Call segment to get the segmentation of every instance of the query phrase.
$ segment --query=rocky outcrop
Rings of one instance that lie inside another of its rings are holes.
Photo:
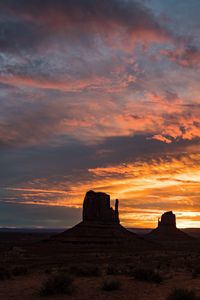
[[[168,211],[170,212],[166,212],[160,217],[162,218],[158,220],[158,228],[169,227],[173,229],[174,228],[176,228],[176,218],[175,213],[174,215],[172,211]]]
[[[115,205],[115,210],[110,205],[110,197],[107,193],[90,191],[86,193],[83,203],[83,207],[82,222],[60,234],[51,238],[52,245],[57,245],[57,242],[61,243],[67,246],[67,249],[78,249],[87,248],[87,250],[93,250],[97,251],[101,249],[101,251],[107,249],[111,248],[116,251],[123,247],[124,250],[129,249],[146,249],[147,247],[151,249],[152,243],[146,241],[142,238],[138,237],[135,233],[129,231],[120,224],[118,208],[119,202],[116,198]]]
[[[146,236],[147,239],[154,240],[162,242],[171,242],[175,243],[180,241],[185,242],[189,241],[193,238],[176,227],[176,215],[171,211],[169,211],[164,213],[158,221],[158,227],[150,232]]]
[[[98,221],[112,223],[119,223],[118,203],[118,199],[116,199],[115,206],[115,211],[110,205],[110,197],[108,194],[100,192],[88,191],[90,192],[87,192],[84,199],[83,208],[83,221]]]

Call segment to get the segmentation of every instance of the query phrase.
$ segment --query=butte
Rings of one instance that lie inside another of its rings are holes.
[[[163,214],[158,220],[158,226],[149,233],[146,236],[147,239],[163,243],[175,243],[186,242],[184,243],[190,242],[194,240],[192,237],[176,227],[176,216],[172,211],[168,211]]]
[[[120,202],[116,199],[115,203],[115,209],[112,208],[110,204],[110,197],[108,194],[101,192],[88,191],[85,196],[83,203],[82,221],[73,227],[61,233],[50,238],[49,242],[53,245],[61,246],[67,249],[77,249],[75,250],[86,248],[90,250],[105,250],[111,248],[117,250],[123,248],[124,250],[133,249],[143,249],[147,250],[154,247],[153,243],[144,239],[129,231],[124,227],[120,223],[118,207]]]

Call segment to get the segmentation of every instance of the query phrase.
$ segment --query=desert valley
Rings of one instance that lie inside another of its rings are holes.
[[[163,214],[158,222],[158,227],[147,233],[139,234],[133,233],[134,229],[127,229],[120,225],[119,200],[116,200],[115,209],[110,206],[110,196],[104,193],[90,191],[86,193],[83,205],[83,218],[81,222],[72,228],[60,233],[51,231],[45,232],[41,230],[34,232],[1,231],[0,236],[1,244],[0,293],[1,299],[26,299],[35,300],[44,297],[51,299],[76,299],[85,300],[89,298],[96,299],[114,299],[135,300],[157,299],[161,300],[178,298],[168,298],[172,292],[181,293],[183,288],[187,288],[188,293],[200,296],[200,239],[181,230],[176,227],[176,217],[171,211]],[[183,298],[187,299],[198,299],[196,298]]]

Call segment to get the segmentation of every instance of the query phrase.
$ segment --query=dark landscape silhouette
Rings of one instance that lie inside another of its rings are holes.
[[[120,224],[120,200],[116,199],[114,209],[110,206],[110,196],[102,192],[88,191],[83,201],[82,221],[73,227],[62,232],[50,231],[43,232],[29,231],[24,232],[4,230],[0,234],[1,245],[0,250],[1,265],[0,272],[0,295],[2,294],[4,300],[17,299],[23,294],[22,299],[38,300],[43,296],[50,298],[54,295],[58,295],[64,300],[67,293],[73,299],[87,300],[89,294],[92,299],[125,299],[131,300],[136,298],[142,300],[152,299],[168,300],[168,295],[182,295],[187,298],[171,298],[174,299],[199,299],[189,297],[196,294],[193,290],[200,279],[199,256],[199,237],[194,238],[176,227],[176,215],[171,211],[165,212],[158,221],[158,226],[147,234],[139,235],[127,229]],[[181,289],[183,284],[190,287],[185,290]],[[1,279],[4,283],[1,289]],[[25,287],[22,294],[21,287]]]
[[[72,228],[67,230],[66,231],[51,238],[49,241],[53,244],[60,242],[69,246],[77,245],[77,247],[85,246],[96,247],[96,250],[106,246],[111,247],[116,250],[120,247],[125,247],[125,245],[130,248],[132,246],[136,248],[143,248],[147,246],[151,247],[153,243],[146,242],[143,238],[139,237],[134,233],[129,231],[124,227],[120,224],[119,211],[118,212],[119,201],[117,198],[115,201],[115,210],[110,205],[110,197],[108,194],[101,192],[88,191],[85,196],[83,203],[82,222],[76,225]]]
[[[192,242],[193,238],[189,235],[185,233],[181,230],[176,227],[176,218],[175,213],[174,215],[172,211],[169,211],[164,213],[158,221],[158,225],[156,229],[154,229],[149,233],[145,236],[149,239],[156,240],[162,242],[166,241],[169,242]]]

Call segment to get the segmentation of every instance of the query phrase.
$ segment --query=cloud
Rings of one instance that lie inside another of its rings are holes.
[[[2,214],[1,219],[1,227],[11,227],[28,228],[32,227],[41,228],[67,228],[71,226],[76,224],[77,219],[81,219],[81,209],[76,208],[58,207],[30,205],[21,204],[21,205],[9,203],[1,203],[1,210]],[[34,217],[37,215],[37,218]]]
[[[30,52],[33,46],[34,47],[38,40],[37,31],[37,26],[33,25],[32,23],[27,21],[14,18],[12,19],[4,17],[3,18],[1,14],[0,27],[1,27],[0,42],[0,50],[3,51],[8,52],[6,51],[11,52],[15,51],[16,52],[20,51],[24,49],[28,49]]]
[[[7,187],[6,191],[7,195],[5,197],[5,188],[1,199],[8,204],[34,205],[43,207],[46,205],[57,207],[81,208],[84,195],[85,192],[91,188],[97,191],[104,191],[110,194],[112,199],[120,198],[120,214],[122,221],[127,226],[153,226],[158,216],[165,210],[173,210],[177,213],[179,226],[187,225],[186,221],[189,217],[189,223],[197,224],[198,220],[196,216],[199,210],[199,187],[200,166],[199,164],[200,158],[198,153],[182,154],[178,153],[176,154],[164,154],[156,157],[155,155],[150,159],[141,158],[134,162],[126,162],[118,164],[107,165],[103,167],[98,167],[90,168],[88,176],[86,169],[84,178],[78,182],[75,177],[73,181],[69,182],[67,177],[59,177],[57,183],[52,177],[35,180],[17,186]],[[143,214],[147,217],[145,222],[140,218]]]
[[[128,48],[137,41],[141,41],[145,44],[150,42],[165,41],[172,38],[168,31],[160,26],[158,22],[153,15],[152,12],[137,2],[129,0],[128,1],[116,0],[107,1],[103,0],[88,0],[84,1],[78,0],[70,0],[66,1],[62,0],[54,1],[37,1],[12,0],[10,1],[1,1],[0,8],[3,13],[7,16],[20,19],[26,22],[37,25],[38,36],[41,42],[43,37],[46,41],[56,34],[63,34],[73,39],[82,39],[82,35],[100,35],[108,45]],[[19,38],[20,30],[16,36]]]
[[[105,92],[94,90],[82,93],[72,93],[66,94],[59,91],[50,92],[52,89],[42,90],[39,89],[36,95],[30,97],[30,94],[22,90],[11,96],[10,100],[3,99],[1,103],[2,115],[0,125],[0,139],[3,144],[11,146],[24,147],[32,145],[61,145],[69,140],[75,140],[87,144],[99,144],[111,137],[124,136],[130,137],[140,134],[144,135],[148,138],[156,139],[167,143],[182,139],[187,140],[199,139],[200,135],[199,114],[199,106],[196,104],[189,106],[175,94],[167,92],[163,94],[145,94],[143,99],[138,100],[133,98],[129,99],[123,92],[117,93],[117,98],[112,94]],[[15,99],[20,99],[17,103]],[[122,96],[123,101],[119,100]]]
[[[165,56],[171,60],[172,61],[183,67],[188,68],[199,68],[200,64],[200,51],[197,47],[188,45],[187,47],[187,45],[184,47],[177,47],[177,49],[169,50],[161,50],[161,54]]]
[[[153,158],[152,161],[144,162],[138,162],[131,164],[125,164],[114,166],[102,167],[88,170],[98,176],[103,176],[111,174],[112,176],[121,174],[132,178],[149,176],[149,174],[158,176],[159,181],[164,174],[164,179],[168,172],[172,175],[180,174],[180,176],[183,176],[183,170],[185,170],[186,165],[190,166],[191,170],[197,169],[198,173],[200,167],[199,160],[200,156],[197,154],[191,154],[189,155],[184,155],[178,159],[171,157],[164,157],[164,159],[160,158],[157,160]]]
[[[158,135],[154,135],[153,138],[153,139],[161,141],[167,143],[167,144],[172,143],[172,140],[168,138],[167,138],[164,136],[160,134],[156,134]]]
[[[181,214],[180,219],[198,208],[198,196],[197,185],[199,173],[198,157],[191,157],[192,146],[198,154],[197,146],[200,139],[199,69],[198,25],[195,31],[187,30],[187,26],[194,28],[193,17],[187,18],[189,4],[183,6],[174,1],[173,12],[171,5],[161,2],[158,6],[146,1],[120,0],[42,0],[1,0],[0,5],[0,93],[0,152],[1,172],[0,176],[2,185],[10,188],[1,190],[1,202],[5,201],[14,207],[17,203],[44,208],[46,204],[56,206],[62,205],[80,208],[84,194],[87,189],[105,190],[113,196],[122,198],[121,208],[122,220],[127,224],[135,223],[141,226],[144,212],[148,224],[152,224],[151,215],[156,218],[165,209],[173,208]],[[184,10],[184,14],[180,17],[175,12]],[[195,216],[191,214],[189,218],[196,222]],[[168,15],[162,20],[162,11]],[[199,22],[198,14],[195,13],[196,22]],[[182,155],[184,151],[188,154],[188,158]]]

